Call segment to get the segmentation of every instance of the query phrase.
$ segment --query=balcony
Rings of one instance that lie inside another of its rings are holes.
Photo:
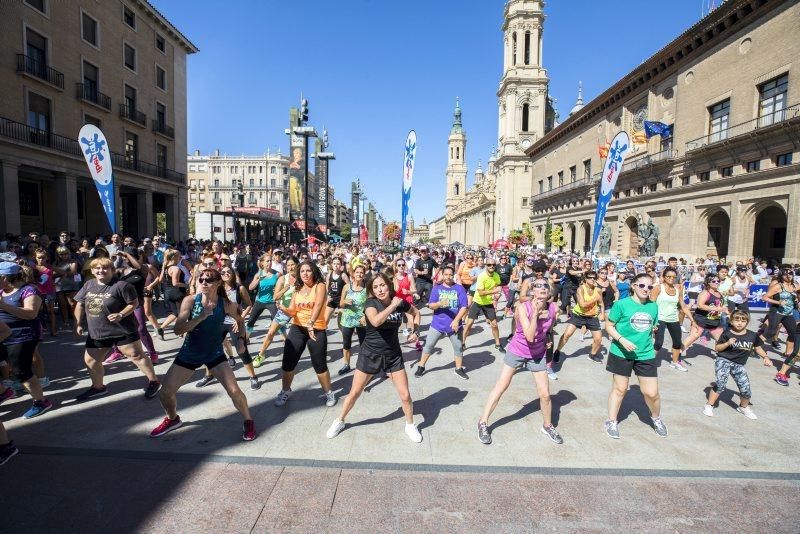
[[[84,163],[83,153],[79,143],[76,139],[59,135],[49,131],[37,129],[0,116],[0,138],[4,138],[27,143],[73,156]],[[181,185],[185,184],[185,175],[170,169],[112,152],[112,165],[118,168],[125,168],[156,177],[160,177]]]
[[[17,54],[17,72],[23,74],[42,80],[55,87],[61,90],[64,90],[64,74],[46,65],[45,63],[24,54]]]
[[[132,107],[125,104],[120,104],[119,111],[119,116],[124,119],[143,127],[146,127],[146,115]]]
[[[107,111],[111,111],[111,98],[97,90],[93,85],[78,82],[76,85],[76,98],[83,101],[97,106]]]
[[[174,139],[175,135],[174,128],[168,125],[163,121],[157,120],[152,120],[152,131],[165,137],[170,139]]]
[[[678,151],[669,149],[671,150],[666,150],[653,154],[644,156],[638,159],[630,161],[626,161],[624,164],[621,172],[630,171],[638,169],[654,164],[667,161],[673,161],[678,158]]]
[[[585,177],[577,180],[557,187],[547,191],[544,191],[532,197],[532,202],[536,202],[539,201],[585,187],[590,187],[598,182],[600,178],[600,172],[590,177]]]
[[[731,126],[730,128],[711,133],[702,137],[687,142],[686,147],[687,152],[714,145],[728,141],[732,141],[741,136],[756,134],[772,126],[796,119],[800,118],[800,103],[793,106],[776,111],[737,125]]]

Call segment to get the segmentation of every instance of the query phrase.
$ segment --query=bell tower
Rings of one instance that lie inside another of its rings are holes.
[[[454,120],[448,140],[448,164],[446,173],[447,183],[446,208],[449,210],[457,206],[465,200],[466,196],[466,180],[467,174],[466,153],[467,137],[462,125],[462,112],[460,104],[460,100],[457,96],[456,107],[454,113]]]
[[[522,222],[528,223],[530,207],[523,209],[521,199],[530,197],[532,189],[532,166],[524,151],[545,135],[545,122],[547,106],[548,80],[547,73],[542,64],[542,50],[545,1],[541,0],[508,0],[505,5],[503,31],[504,54],[503,73],[497,94],[499,110],[496,205],[496,235],[506,237],[513,229],[522,229]]]

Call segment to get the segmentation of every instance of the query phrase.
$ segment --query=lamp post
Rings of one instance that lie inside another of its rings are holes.
[[[320,169],[315,169],[318,187],[317,210],[317,215],[327,227],[327,220],[329,207],[327,203],[328,198],[329,168],[329,161],[336,159],[335,154],[327,151],[329,144],[327,130],[323,128],[323,133],[320,144],[322,151],[317,152],[316,157],[320,164]]]

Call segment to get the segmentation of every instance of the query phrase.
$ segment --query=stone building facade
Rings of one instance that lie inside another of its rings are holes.
[[[570,117],[526,150],[532,170],[530,219],[536,243],[543,243],[546,223],[563,226],[567,250],[586,251],[590,246],[601,161],[597,148],[623,129],[635,135],[647,120],[673,125],[674,135],[668,140],[657,136],[633,145],[620,175],[606,218],[611,237],[610,253],[624,257],[639,256],[640,226],[651,221],[658,227],[657,255],[677,255],[691,258],[711,256],[741,259],[756,256],[800,262],[800,37],[800,3],[795,0],[728,0]]]
[[[186,66],[188,56],[199,50],[146,0],[99,1],[91,0],[18,0],[4,2],[0,28],[0,47],[6,52],[0,56],[0,162],[0,189],[4,205],[0,219],[0,232],[21,233],[36,231],[53,235],[64,229],[82,235],[109,232],[109,227],[77,139],[80,128],[88,122],[100,127],[110,144],[115,181],[117,227],[121,232],[138,237],[154,234],[156,214],[165,215],[167,236],[180,239],[188,234],[186,178]]]

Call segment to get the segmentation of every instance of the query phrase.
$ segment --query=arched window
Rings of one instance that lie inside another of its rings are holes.
[[[456,158],[457,160],[460,159],[460,147],[456,147]]]
[[[529,104],[525,103],[522,108],[522,132],[529,132]]]
[[[455,184],[454,189],[455,196],[459,196],[459,184]]]
[[[276,172],[276,168],[275,166],[271,166],[270,170],[271,174],[275,174]]]
[[[526,31],[524,41],[524,64],[529,66],[530,62],[530,44],[531,36],[529,31]]]
[[[517,35],[515,31],[512,36],[512,65],[516,65],[517,61]]]
[[[450,159],[453,159],[453,148],[451,145],[450,150]]]

